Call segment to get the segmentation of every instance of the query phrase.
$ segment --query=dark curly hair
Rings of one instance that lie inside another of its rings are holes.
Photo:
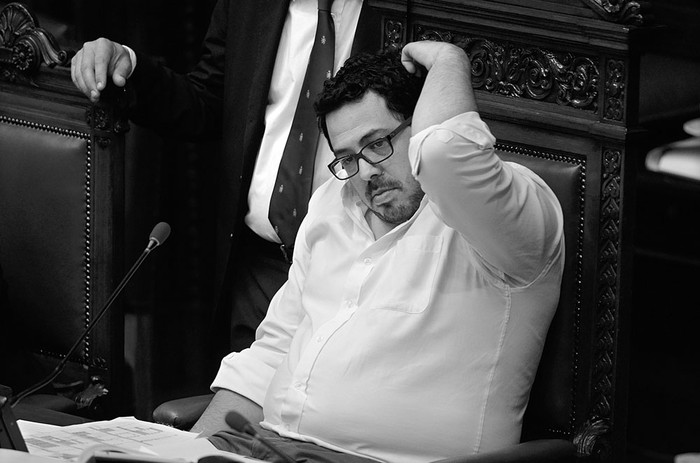
[[[370,90],[375,92],[386,100],[388,108],[405,119],[412,116],[421,91],[423,86],[424,79],[408,72],[401,63],[401,50],[392,50],[373,53],[362,53],[349,58],[335,76],[325,81],[323,89],[314,105],[318,119],[319,127],[330,144],[326,124],[326,115],[347,103],[361,99]]]

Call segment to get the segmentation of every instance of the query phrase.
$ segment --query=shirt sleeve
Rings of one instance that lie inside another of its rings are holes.
[[[495,138],[476,112],[467,112],[415,134],[410,141],[409,157],[414,175],[420,183],[434,211],[446,224],[460,233],[481,258],[487,269],[510,284],[524,286],[534,281],[548,266],[563,244],[563,217],[558,200],[546,183],[530,170],[519,164],[502,162],[494,150]]]
[[[298,236],[288,279],[272,299],[265,317],[256,331],[256,339],[250,348],[244,350],[239,353],[233,352],[223,358],[218,372],[211,386],[212,391],[227,389],[242,395],[262,406],[267,390],[278,367],[289,351],[292,340],[304,316],[301,300],[301,291],[305,277],[309,253],[304,236],[304,222],[302,222]]]

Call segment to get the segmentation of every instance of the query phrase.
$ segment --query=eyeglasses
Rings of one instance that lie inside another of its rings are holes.
[[[328,167],[335,177],[341,180],[346,180],[357,174],[359,170],[359,158],[364,159],[368,164],[373,165],[379,164],[387,159],[395,152],[391,140],[395,137],[411,124],[411,118],[409,117],[400,124],[397,128],[387,135],[371,142],[364,146],[358,153],[340,157],[331,162]]]

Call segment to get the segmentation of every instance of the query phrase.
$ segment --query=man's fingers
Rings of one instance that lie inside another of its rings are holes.
[[[404,67],[409,73],[413,74],[415,73],[417,69],[414,62],[409,58],[402,56],[401,62]]]
[[[401,62],[405,69],[410,73],[415,73],[417,69],[412,56],[411,55],[411,43],[404,45],[401,51]]]
[[[94,90],[101,91],[105,88],[111,57],[108,53],[97,50],[94,55]],[[86,73],[90,75],[90,70],[86,68]]]
[[[115,85],[119,87],[123,87],[126,83],[126,78],[123,76],[119,74],[115,73],[112,78]]]
[[[107,80],[110,76],[116,84],[115,73],[123,74],[125,72],[119,68],[120,64],[123,68],[125,63],[120,63],[123,59],[123,50],[120,45],[105,38],[100,38],[93,42],[94,46],[94,69],[95,89],[100,92],[106,88]]]
[[[112,70],[112,79],[115,85],[122,88],[126,83],[127,77],[131,74],[132,68],[131,60],[127,51],[122,46],[118,45],[119,53],[114,57],[117,57]]]
[[[82,60],[83,51],[80,49],[72,59],[71,64],[71,78],[75,85],[79,90],[85,94],[90,93],[86,86],[82,77],[82,73],[80,72],[80,68]]]
[[[95,42],[89,42],[84,45],[82,51],[82,56],[78,64],[77,73],[78,71],[79,77],[78,77],[82,82],[82,91],[93,101],[97,101],[99,98],[99,90],[96,83],[95,69],[96,65],[96,51]]]
[[[438,58],[441,54],[447,52],[451,53],[460,48],[450,43],[428,40],[412,42],[405,45],[402,50],[402,63],[410,73],[420,72],[423,68],[429,71]]]

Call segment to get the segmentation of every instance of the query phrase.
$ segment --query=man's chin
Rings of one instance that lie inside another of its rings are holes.
[[[370,208],[371,212],[381,219],[383,221],[390,224],[397,225],[407,221],[410,217],[405,217],[405,214],[401,213],[400,209],[396,208],[389,204],[384,204],[380,206],[374,206]]]

